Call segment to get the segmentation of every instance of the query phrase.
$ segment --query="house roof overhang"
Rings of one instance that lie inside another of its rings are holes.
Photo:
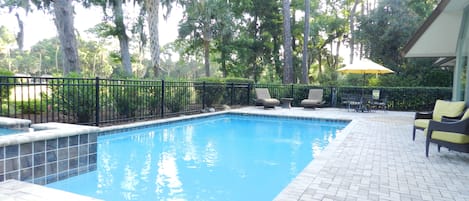
[[[456,56],[457,43],[464,9],[469,4],[469,0],[442,0],[427,19],[404,47],[400,54],[406,57],[452,57]]]

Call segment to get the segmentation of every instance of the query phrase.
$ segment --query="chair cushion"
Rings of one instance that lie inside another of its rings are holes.
[[[418,128],[424,128],[424,129],[428,127],[430,120],[428,119],[416,119],[414,122],[414,126]]]
[[[432,138],[432,139],[444,141],[453,143],[458,144],[469,144],[469,136],[467,135],[457,133],[449,132],[437,131],[433,131]],[[425,129],[424,131],[425,135],[427,133],[427,129]]]
[[[463,101],[451,101],[437,100],[434,107],[433,114],[433,120],[437,121],[441,121],[443,115],[444,116],[451,117],[455,117],[461,114],[463,111],[465,107],[465,102]]]
[[[323,89],[311,89],[309,90],[308,99],[315,100],[319,100],[321,101],[323,97]]]
[[[321,100],[305,99],[303,100],[302,100],[300,104],[304,106],[305,105],[317,105],[321,104]]]
[[[270,98],[266,98],[268,99],[261,99],[264,106],[275,106],[280,104],[280,101],[276,99]]]

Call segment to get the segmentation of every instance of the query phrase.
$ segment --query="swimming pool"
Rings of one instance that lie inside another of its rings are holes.
[[[17,133],[24,132],[26,131],[12,129],[6,128],[0,128],[0,136],[5,135],[15,134]]]
[[[251,116],[232,114],[226,114],[133,130],[117,134],[99,136],[98,141],[98,170],[47,185],[51,187],[110,201],[131,200],[240,200],[271,200],[346,126],[347,122],[261,116]]]

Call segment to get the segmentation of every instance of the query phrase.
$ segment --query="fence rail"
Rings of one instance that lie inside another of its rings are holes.
[[[293,98],[292,106],[299,106],[300,101],[307,98],[309,88],[324,88],[324,99],[328,107],[343,107],[341,98],[348,94],[371,94],[372,89],[380,89],[382,96],[387,97],[388,109],[406,111],[431,110],[436,99],[451,99],[451,88],[432,88],[354,87],[331,87],[291,84],[287,85],[277,84],[212,83],[200,82],[182,82],[159,80],[133,80],[90,78],[53,78],[31,77],[0,77],[0,112],[1,116],[30,119],[33,123],[54,122],[59,122],[103,126],[132,121],[163,118],[177,115],[199,113],[210,108],[221,109],[227,105],[231,107],[240,107],[254,104],[254,88],[268,88],[272,97],[276,98],[289,97]]]

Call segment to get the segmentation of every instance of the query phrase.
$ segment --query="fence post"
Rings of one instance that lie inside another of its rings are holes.
[[[99,126],[100,118],[100,111],[99,94],[100,88],[99,81],[100,81],[99,77],[96,77],[95,80],[95,125],[98,126]]]
[[[231,83],[231,91],[230,104],[232,107],[233,103],[234,89],[234,83]]]
[[[337,94],[336,87],[331,87],[331,99],[332,107],[336,107],[337,101]]]
[[[202,90],[203,88],[202,99],[202,109],[205,110],[205,101],[206,87],[206,83],[207,82],[203,81],[203,86]]]
[[[294,86],[295,85],[291,84],[291,95],[290,93],[291,96],[289,97],[294,98]]]
[[[161,98],[160,111],[160,115],[162,119],[164,116],[164,105],[165,95],[164,97],[165,91],[165,81],[163,80],[161,80]]]
[[[251,87],[251,83],[248,83],[247,90],[247,105],[250,105],[250,101]]]

